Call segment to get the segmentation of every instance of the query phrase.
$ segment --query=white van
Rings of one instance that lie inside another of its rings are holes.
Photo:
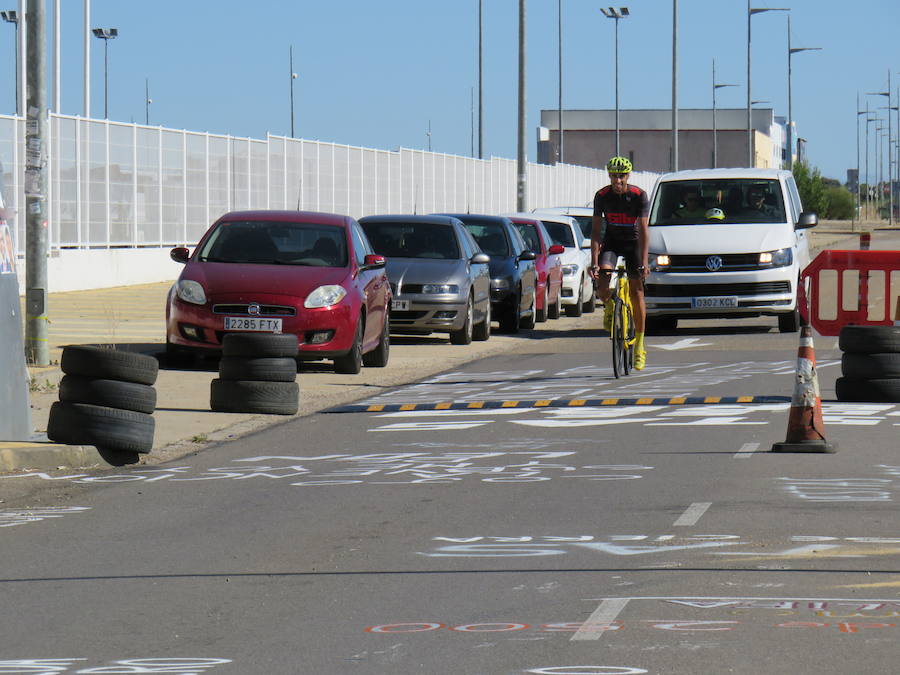
[[[796,332],[799,327],[797,288],[800,272],[810,262],[806,229],[817,225],[817,214],[803,211],[797,187],[791,172],[772,169],[715,169],[682,171],[662,175],[655,187],[651,200],[648,253],[650,270],[645,289],[648,331],[674,330],[680,318],[712,318],[776,316],[780,332]]]

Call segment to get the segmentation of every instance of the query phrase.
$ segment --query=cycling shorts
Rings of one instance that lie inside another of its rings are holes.
[[[626,269],[628,277],[640,277],[639,269],[641,262],[638,251],[637,242],[628,242],[618,241],[616,242],[605,242],[600,257],[599,262],[600,268],[609,268],[614,269],[619,256],[624,257]]]

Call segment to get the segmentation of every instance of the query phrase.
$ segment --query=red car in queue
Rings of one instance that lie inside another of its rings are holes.
[[[191,256],[184,246],[171,250],[172,259],[186,266],[169,293],[166,312],[168,356],[172,362],[197,354],[220,355],[223,336],[230,332],[261,332],[297,334],[300,360],[332,359],[337,373],[358,373],[363,365],[381,367],[387,364],[390,346],[388,317],[391,295],[383,256],[375,254],[357,221],[347,216],[315,212],[260,210],[233,212],[221,216],[203,236]]]
[[[509,215],[508,216],[525,241],[529,249],[536,254],[535,263],[537,275],[535,308],[536,308],[536,322],[545,322],[548,318],[557,320],[560,316],[562,279],[562,263],[558,255],[566,251],[562,245],[553,244],[552,239],[539,219],[532,216]]]

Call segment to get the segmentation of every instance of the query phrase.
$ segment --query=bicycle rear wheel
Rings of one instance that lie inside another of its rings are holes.
[[[630,305],[623,304],[626,319],[625,324],[626,328],[625,333],[625,375],[629,374],[630,371],[634,369],[634,353],[635,327],[632,309]]]
[[[626,326],[625,323],[625,310],[624,303],[617,297],[614,304],[613,320],[611,333],[612,347],[612,359],[614,376],[617,378],[628,374],[625,335]]]

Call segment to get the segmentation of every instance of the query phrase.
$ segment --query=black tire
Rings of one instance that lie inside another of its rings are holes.
[[[535,319],[536,323],[543,323],[547,321],[549,312],[549,292],[545,287],[543,307],[540,309],[535,308],[536,314]]]
[[[149,414],[116,408],[85,404],[59,401],[52,404],[47,427],[47,437],[54,442],[75,445],[92,445],[100,449],[130,452],[147,453],[152,449],[155,426],[155,419]]]
[[[385,317],[382,333],[378,344],[376,348],[370,352],[363,354],[363,365],[370,367],[386,367],[388,363],[390,351],[390,338],[389,323],[387,317]]]
[[[157,394],[153,386],[117,380],[95,378],[76,375],[64,375],[60,382],[58,395],[61,402],[78,403],[115,408],[149,414],[153,412],[156,406]]]
[[[159,365],[156,358],[143,354],[85,345],[70,345],[63,348],[60,366],[63,372],[68,375],[77,375],[151,385],[155,383],[158,373]]]
[[[646,334],[655,335],[663,333],[674,332],[677,328],[677,318],[669,317],[646,317]]]
[[[900,378],[886,378],[870,379],[841,377],[836,379],[835,386],[836,396],[839,401],[858,402],[900,402]]]
[[[844,376],[855,379],[873,379],[900,378],[900,353],[863,354],[859,353],[847,352],[842,355],[841,371]]]
[[[552,320],[556,320],[560,318],[561,308],[561,300],[558,294],[555,303],[549,307],[547,312],[548,318]]]
[[[484,320],[473,327],[473,340],[478,341],[488,341],[491,335],[491,306],[489,301],[486,307]]]
[[[167,341],[166,348],[165,365],[172,367],[187,367],[193,365],[197,355],[195,351],[175,345]]]
[[[219,362],[219,377],[224,380],[267,381],[276,382],[295,382],[297,374],[297,363],[294,358],[286,357],[249,357],[223,356]]]
[[[457,345],[467,345],[471,343],[473,338],[473,323],[474,305],[472,296],[470,295],[467,303],[465,320],[463,326],[458,330],[450,331],[449,338],[451,343]]]
[[[798,332],[800,325],[800,316],[799,309],[796,309],[788,313],[777,314],[778,322],[779,332],[784,333],[789,333]]]
[[[295,415],[299,407],[299,385],[295,382],[277,382],[226,380],[216,378],[211,381],[210,396],[210,406],[213,411],[221,412],[274,414]]]
[[[589,314],[596,312],[596,300],[595,293],[593,290],[590,294],[589,300],[584,303],[582,307],[583,313]]]
[[[616,301],[613,314],[613,319],[611,336],[612,342],[612,359],[614,376],[618,379],[620,377],[628,374],[627,361],[627,352],[625,344],[624,309],[624,304],[620,301]]]
[[[362,334],[363,320],[361,316],[357,323],[352,345],[348,353],[334,358],[334,372],[340,374],[357,374],[361,371],[362,365]]]
[[[499,325],[501,330],[508,333],[517,333],[519,330],[519,309],[521,302],[521,288],[517,294],[510,302],[508,311],[499,318]]]
[[[530,330],[534,329],[536,325],[536,294],[532,292],[532,297],[530,307],[527,314],[519,318],[519,327],[523,329]]]
[[[222,340],[222,356],[251,357],[267,357],[276,358],[295,357],[298,353],[298,338],[295,334],[265,333],[228,333]]]
[[[844,352],[848,352],[868,354],[877,353],[900,353],[900,326],[869,326],[847,325],[842,327],[839,336],[839,348]]]

